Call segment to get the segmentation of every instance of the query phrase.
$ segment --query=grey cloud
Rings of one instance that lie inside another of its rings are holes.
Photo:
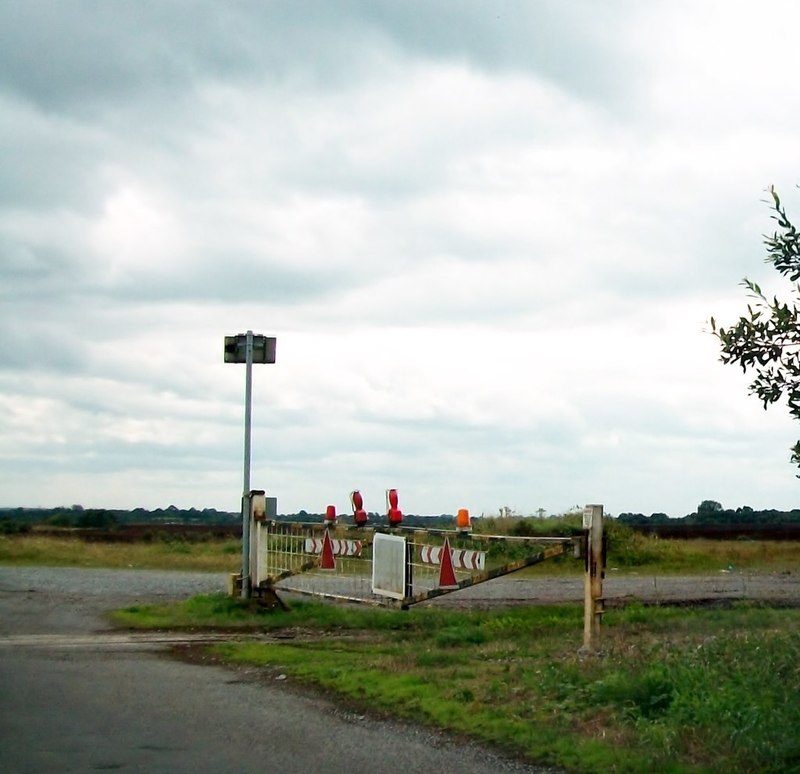
[[[111,302],[155,304],[166,301],[190,301],[198,303],[255,302],[272,308],[290,306],[298,303],[320,301],[347,283],[348,271],[343,267],[310,271],[272,262],[266,257],[249,259],[211,254],[203,256],[163,274],[149,275],[145,272],[120,279],[110,286],[95,286],[87,289],[87,297],[94,294]]]
[[[80,282],[80,277],[76,275],[76,261],[69,249],[57,249],[53,247],[32,245],[28,241],[0,237],[0,296],[9,304],[16,304],[24,299],[39,302],[52,293],[62,297],[68,292],[71,284]]]
[[[0,338],[0,371],[38,370],[54,371],[60,373],[75,373],[83,370],[86,363],[86,351],[82,343],[46,319],[46,314],[39,312],[34,316],[26,316],[4,315],[0,320],[2,327]]]
[[[0,98],[0,109],[3,119],[0,129],[0,146],[3,156],[3,174],[0,180],[0,204],[18,207],[30,206],[41,207],[55,206],[65,201],[84,200],[97,193],[97,185],[93,175],[95,166],[105,144],[104,134],[95,127],[89,128],[33,110],[16,99]]]
[[[222,302],[252,301],[275,307],[287,306],[298,302],[320,300],[352,283],[357,273],[356,268],[337,265],[311,271],[286,264],[267,255],[248,254],[233,243],[227,255],[213,250],[167,266],[134,267],[109,281],[100,259],[94,262],[76,254],[73,246],[66,245],[61,249],[39,246],[7,238],[0,240],[0,297],[6,300],[0,318],[10,314],[27,315],[25,301],[37,307],[52,298],[62,308],[53,310],[53,317],[58,317],[66,303],[84,316],[91,307],[105,308],[116,303],[156,303],[166,301]]]
[[[199,80],[262,77],[277,79],[309,76],[321,84],[344,77],[368,77],[376,50],[387,47],[432,59],[466,60],[479,69],[532,69],[588,97],[600,93],[616,99],[625,62],[611,31],[626,14],[625,6],[603,7],[585,2],[560,3],[552,0],[534,5],[511,2],[371,2],[169,2],[112,3],[82,0],[32,0],[3,4],[0,69],[4,74],[2,88],[24,95],[43,108],[83,113],[99,103],[121,103],[145,91],[168,95],[190,88]]]
[[[239,41],[247,36],[246,20],[227,10],[227,5],[206,5],[169,2],[108,3],[101,0],[52,2],[48,0],[31,0],[23,3],[5,3],[2,10],[3,30],[0,63],[4,75],[2,87],[27,97],[44,109],[84,112],[99,101],[122,102],[134,96],[144,88],[166,94],[188,87],[201,72],[207,75],[224,74],[248,66],[250,57]]]
[[[156,444],[137,444],[105,443],[92,441],[84,445],[76,444],[71,439],[69,449],[59,446],[46,450],[36,450],[28,454],[19,450],[12,459],[2,463],[7,472],[13,471],[24,472],[32,466],[46,469],[51,476],[65,471],[71,475],[88,474],[95,476],[107,473],[131,471],[161,471],[165,469],[175,470],[188,475],[199,470],[213,469],[236,468],[238,450],[233,448],[215,448],[214,453],[197,453],[196,449],[187,447],[163,446]]]
[[[418,50],[433,58],[448,57],[470,61],[491,70],[512,69],[538,72],[586,96],[602,93],[609,95],[620,88],[619,77],[625,64],[612,32],[626,12],[623,7],[606,4],[600,9],[596,3],[547,1],[538,3],[462,1],[454,0],[432,4],[424,2],[397,3],[388,1],[375,3],[350,3],[351,8],[359,10],[409,48]]]

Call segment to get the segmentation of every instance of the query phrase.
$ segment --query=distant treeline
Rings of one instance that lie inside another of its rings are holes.
[[[43,525],[62,528],[95,528],[104,529],[133,524],[200,524],[209,525],[232,524],[235,518],[241,519],[239,514],[207,509],[199,510],[192,508],[185,510],[173,506],[163,509],[148,510],[141,508],[130,510],[84,508],[78,504],[68,507],[46,508],[10,508],[0,510],[0,531],[22,531],[35,525]]]
[[[671,518],[665,513],[654,513],[649,516],[639,513],[622,513],[616,518],[619,522],[633,526],[658,525],[664,524],[675,525],[727,526],[736,524],[741,525],[773,525],[800,524],[800,509],[785,511],[772,509],[756,510],[748,506],[741,506],[735,509],[725,509],[718,501],[704,500],[696,511],[681,518]]]
[[[84,508],[78,504],[66,507],[48,508],[12,508],[0,509],[0,532],[25,532],[36,524],[56,528],[109,529],[131,525],[187,525],[233,527],[241,524],[241,513],[207,508],[200,510],[195,508],[183,509],[172,506],[152,510],[141,508],[131,510]],[[620,513],[615,521],[638,530],[665,535],[686,536],[699,534],[698,530],[716,533],[738,529],[744,534],[753,530],[800,529],[800,508],[786,511],[772,509],[756,510],[748,506],[726,509],[718,501],[704,500],[694,512],[681,518],[671,518],[665,513]],[[453,526],[454,515],[424,516],[404,514],[403,522],[406,526],[435,528]],[[277,515],[277,520],[319,523],[324,520],[324,514],[301,511],[294,513]],[[555,518],[517,517],[519,534],[526,534],[541,522],[551,522]],[[386,525],[386,515],[370,511],[369,520],[372,525]],[[339,519],[345,524],[352,520],[351,513],[339,514]],[[506,520],[493,518],[499,526]]]
[[[616,520],[637,531],[666,538],[697,538],[702,537],[716,539],[749,538],[753,539],[800,540],[800,508],[787,511],[772,509],[756,510],[748,506],[742,506],[735,509],[726,509],[716,501],[706,500],[701,503],[696,511],[682,518],[669,518],[665,513],[654,513],[649,516],[639,513],[621,513]]]
[[[55,528],[110,529],[132,525],[189,525],[234,527],[241,524],[241,513],[221,511],[211,508],[200,510],[195,508],[181,509],[174,506],[152,510],[141,508],[130,510],[83,508],[80,504],[67,507],[47,508],[12,508],[0,509],[0,532],[12,533],[29,531],[33,526],[46,526]],[[404,515],[403,523],[408,526],[436,527],[450,525],[455,517],[451,515],[435,516]],[[302,510],[297,513],[277,515],[277,520],[321,523],[324,519],[324,513],[312,513]],[[385,514],[369,513],[370,524],[383,525],[388,523]],[[350,514],[339,516],[345,523],[351,519]]]

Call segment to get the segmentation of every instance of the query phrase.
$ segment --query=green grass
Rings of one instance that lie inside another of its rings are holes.
[[[241,543],[237,540],[212,540],[200,542],[189,542],[178,539],[155,539],[150,542],[118,543],[91,542],[74,538],[45,536],[30,533],[18,535],[0,535],[0,564],[23,566],[97,567],[114,568],[167,569],[233,573],[239,571],[241,564]]]
[[[179,603],[156,605],[138,605],[114,611],[110,615],[111,621],[118,625],[136,629],[170,629],[193,628],[237,629],[248,630],[283,624],[274,616],[267,616],[268,610],[260,608],[254,600],[246,601],[220,594],[211,594],[193,597]]]
[[[800,771],[800,612],[740,603],[710,610],[635,605],[606,613],[602,636],[602,656],[581,656],[582,607],[575,605],[468,612],[425,608],[397,611],[303,602],[286,611],[258,612],[251,602],[209,595],[177,605],[130,609],[116,614],[117,623],[156,626],[219,626],[250,631],[291,630],[295,638],[276,642],[234,641],[211,648],[218,657],[233,662],[254,664],[335,693],[364,710],[381,712],[465,734],[535,761],[582,772],[647,772]]]

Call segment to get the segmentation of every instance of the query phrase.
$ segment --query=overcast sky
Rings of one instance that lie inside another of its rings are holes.
[[[245,367],[223,363],[223,337],[249,330],[277,337],[277,364],[253,366],[252,486],[277,497],[279,512],[349,510],[349,492],[360,488],[367,510],[384,511],[386,488],[398,488],[401,509],[409,513],[496,513],[502,505],[524,514],[603,502],[607,512],[688,514],[705,498],[729,507],[796,508],[800,486],[788,457],[800,430],[782,405],[765,412],[739,369],[722,365],[706,320],[733,321],[745,308],[744,275],[769,288],[778,275],[764,262],[763,235],[773,228],[765,190],[774,184],[800,221],[800,98],[797,90],[799,5],[794,2],[598,2],[572,0],[203,2],[56,0],[0,0],[0,505],[238,509],[242,488]]]

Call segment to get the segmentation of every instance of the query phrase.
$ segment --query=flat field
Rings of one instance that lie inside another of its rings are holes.
[[[106,542],[85,540],[66,536],[58,537],[33,533],[0,536],[0,564],[13,565],[142,569],[167,569],[235,573],[241,569],[241,541],[234,539],[187,540],[176,538],[155,536],[138,542]]]

